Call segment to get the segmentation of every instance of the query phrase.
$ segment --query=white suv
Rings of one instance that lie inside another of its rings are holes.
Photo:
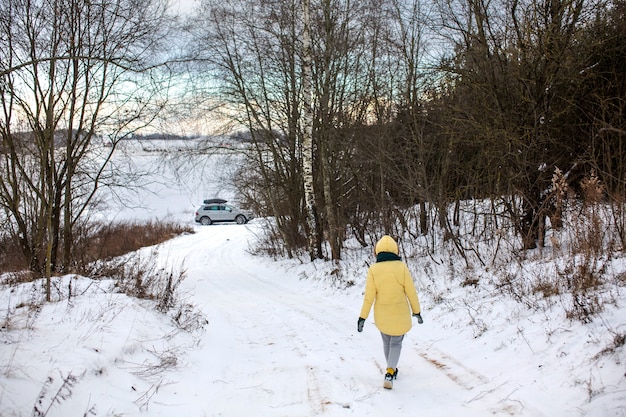
[[[228,201],[221,199],[210,199],[204,200],[203,204],[199,207],[195,214],[195,222],[200,223],[203,225],[210,225],[214,223],[231,222],[235,222],[238,224],[246,224],[253,216],[249,213],[245,213],[236,207],[226,203]]]

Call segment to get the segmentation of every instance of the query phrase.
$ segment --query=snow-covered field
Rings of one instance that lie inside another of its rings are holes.
[[[409,258],[422,305],[424,325],[415,324],[405,340],[394,390],[382,389],[384,363],[380,336],[370,317],[362,334],[356,331],[367,265],[372,262],[371,248],[349,251],[341,273],[356,283],[347,289],[334,285],[333,265],[324,262],[276,261],[249,253],[266,222],[261,218],[244,225],[194,226],[193,208],[212,191],[187,176],[179,183],[164,169],[148,195],[131,211],[110,205],[114,218],[156,218],[154,211],[193,225],[196,232],[141,251],[142,255],[157,258],[160,268],[186,272],[179,289],[178,306],[167,313],[157,313],[153,303],[113,292],[113,281],[95,281],[85,277],[66,276],[55,279],[55,302],[41,304],[41,282],[0,289],[0,416],[14,416],[267,416],[286,417],[309,416],[478,416],[586,416],[595,417],[626,416],[626,352],[623,345],[614,349],[616,335],[626,334],[626,298],[623,288],[612,289],[617,302],[588,325],[567,320],[557,301],[540,313],[503,296],[486,280],[475,287],[464,287],[444,269],[456,259],[437,265],[427,258]],[[154,164],[155,155],[139,153],[140,164]],[[624,262],[615,262],[616,274],[626,271]],[[176,325],[173,318],[186,321],[187,332]],[[549,273],[537,266],[534,274]]]

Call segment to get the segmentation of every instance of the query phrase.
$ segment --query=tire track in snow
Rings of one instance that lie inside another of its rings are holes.
[[[467,367],[457,360],[437,349],[432,347],[427,351],[420,351],[419,355],[457,384],[467,390],[471,390],[477,387],[489,383],[490,379],[474,370]],[[432,355],[434,350],[438,355]]]
[[[319,380],[326,373],[311,362],[309,356],[313,352],[321,350],[316,345],[323,340],[322,333],[329,330],[329,325],[319,318],[319,302],[306,294],[301,295],[278,282],[263,278],[273,271],[261,271],[243,263],[236,252],[242,245],[240,232],[228,237],[228,226],[216,227],[211,226],[211,242],[190,249],[187,255],[188,267],[194,269],[194,274],[203,277],[196,284],[196,304],[203,304],[201,294],[211,293],[215,302],[213,308],[205,307],[205,313],[216,317],[208,317],[210,327],[217,320],[228,322],[233,327],[231,344],[233,349],[247,356],[271,357],[271,350],[285,351],[284,345],[289,346],[289,358],[280,358],[265,364],[268,368],[262,369],[252,360],[245,360],[233,371],[248,381],[233,388],[240,390],[263,391],[271,397],[278,391],[289,394],[289,377],[301,380],[294,387],[303,385],[301,381],[306,381],[306,392],[291,394],[293,401],[278,400],[269,405],[276,409],[290,409],[300,402],[307,402],[311,413],[317,414],[325,412],[326,406],[332,403]],[[221,376],[218,381],[225,381],[226,386],[238,383]],[[318,328],[314,334],[303,333],[302,328]],[[283,383],[271,380],[285,379]],[[246,309],[246,313],[236,313]]]
[[[511,388],[509,382],[494,384],[490,378],[473,369],[466,366],[460,361],[435,347],[430,346],[427,351],[417,352],[422,358],[456,384],[469,392],[476,392],[476,394],[464,402],[464,406],[490,398],[490,404],[496,403],[498,407],[490,407],[487,411],[493,415],[505,415],[516,416],[527,415],[544,417],[544,414],[535,409],[510,398],[511,394],[515,392],[516,388]],[[508,394],[502,394],[505,388],[509,390]]]
[[[286,308],[290,317],[281,317],[274,314],[276,322],[283,326],[283,331],[288,341],[293,347],[293,351],[302,359],[306,373],[306,391],[308,403],[315,415],[326,413],[327,406],[336,403],[329,398],[329,393],[323,389],[324,384],[320,381],[320,377],[330,373],[318,367],[310,364],[309,355],[317,351],[334,354],[328,346],[322,347],[318,346],[324,342],[324,334],[329,334],[332,330],[329,322],[323,320],[320,316],[320,300],[313,299],[308,295],[304,297],[276,281],[263,278],[276,271],[269,271],[259,272],[260,265],[251,266],[242,264],[233,251],[224,249],[221,257],[229,271],[238,271],[235,275],[244,276],[250,280],[254,280],[255,284],[250,286],[258,290],[262,288],[263,292],[257,295],[261,296],[272,305],[281,305],[280,311]],[[306,335],[301,328],[318,328],[316,334]],[[298,326],[299,321],[308,322]]]

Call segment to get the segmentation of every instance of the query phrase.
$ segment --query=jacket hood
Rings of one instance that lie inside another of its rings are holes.
[[[398,255],[399,251],[398,246],[395,240],[389,235],[385,235],[378,241],[375,247],[375,254],[377,255],[382,252],[387,252],[392,253]]]

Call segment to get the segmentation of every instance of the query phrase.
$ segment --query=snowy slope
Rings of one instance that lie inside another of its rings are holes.
[[[196,233],[169,241],[158,250],[164,264],[184,262],[187,278],[180,287],[182,300],[199,308],[209,322],[203,333],[189,334],[176,329],[168,316],[156,312],[147,303],[109,292],[110,283],[65,277],[58,280],[59,295],[73,284],[74,297],[45,305],[38,312],[27,304],[35,292],[32,285],[24,285],[12,292],[3,291],[0,301],[2,317],[13,317],[1,335],[1,416],[30,415],[38,396],[48,416],[95,415],[154,416],[248,416],[253,409],[256,416],[399,416],[502,415],[525,416],[626,416],[623,350],[591,360],[590,355],[601,351],[611,341],[607,326],[624,329],[624,309],[617,309],[604,315],[601,322],[584,327],[549,315],[537,317],[511,304],[506,305],[483,295],[469,296],[464,289],[452,291],[445,302],[437,304],[422,295],[425,325],[415,325],[405,340],[398,379],[392,391],[382,389],[383,364],[380,336],[369,319],[363,333],[356,333],[356,320],[360,306],[363,280],[355,277],[359,284],[348,290],[336,289],[323,280],[301,278],[319,276],[324,265],[297,265],[255,257],[247,252],[263,222],[254,222],[245,226],[225,225],[196,228]],[[477,337],[465,304],[479,314],[488,328]],[[57,403],[52,401],[64,378],[71,374],[77,379]],[[41,398],[42,386],[49,392]]]

